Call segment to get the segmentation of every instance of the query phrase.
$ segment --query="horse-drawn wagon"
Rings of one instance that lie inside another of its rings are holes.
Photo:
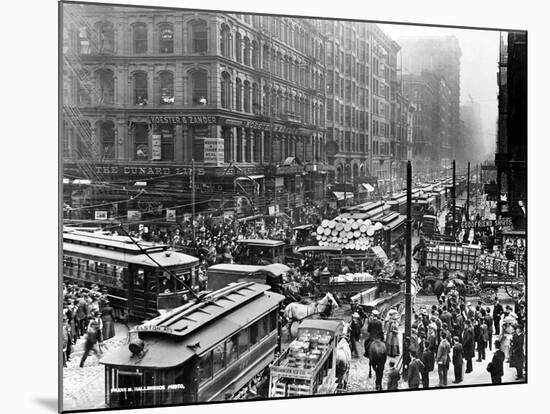
[[[525,278],[525,266],[523,262],[519,261],[496,257],[489,255],[482,255],[479,258],[475,275],[470,282],[473,286],[473,290],[478,293],[483,302],[488,304],[496,302],[497,294],[499,288],[504,288],[507,294],[512,298],[517,299],[523,291]]]
[[[344,333],[344,321],[334,320],[306,319],[299,325],[297,337],[289,346],[270,366],[269,393],[270,398],[329,394],[336,393],[337,383],[336,373],[337,357],[337,346]]]
[[[376,285],[354,295],[351,298],[352,303],[362,309],[364,314],[371,314],[374,310],[378,311],[382,318],[385,318],[389,310],[394,307],[401,314],[404,306],[405,296],[404,292],[405,288],[404,282],[400,280],[386,279],[381,278],[377,280]]]

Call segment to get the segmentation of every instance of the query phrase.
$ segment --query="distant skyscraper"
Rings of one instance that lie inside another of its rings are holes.
[[[450,90],[451,107],[450,118],[451,129],[449,138],[441,139],[440,155],[442,161],[456,158],[456,150],[462,146],[460,138],[460,59],[462,54],[456,36],[443,36],[441,37],[408,37],[402,38],[398,41],[402,49],[403,69],[405,73],[414,74],[420,74],[424,71],[429,71],[444,79]]]

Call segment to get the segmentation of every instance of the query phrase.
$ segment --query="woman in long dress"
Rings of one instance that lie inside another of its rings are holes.
[[[386,321],[386,343],[389,357],[395,357],[400,354],[398,334],[399,334],[399,313],[395,309],[391,309],[388,314],[388,318]]]
[[[101,319],[103,323],[102,332],[103,340],[109,339],[115,336],[115,331],[113,313],[113,309],[110,305],[108,301],[106,301],[104,306],[101,312]]]
[[[509,312],[505,312],[505,316],[501,321],[501,339],[500,337],[501,345],[501,350],[505,353],[506,362],[509,362],[510,356],[510,351],[511,341],[514,331],[514,326],[518,320]]]

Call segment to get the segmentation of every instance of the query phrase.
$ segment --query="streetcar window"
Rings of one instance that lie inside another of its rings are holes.
[[[214,348],[213,353],[213,374],[215,375],[225,367],[225,343],[221,343]]]
[[[268,322],[267,315],[261,318],[258,322],[257,320],[258,328],[259,341],[260,341],[267,335],[268,331],[269,333],[267,324]]]
[[[259,340],[258,323],[253,323],[255,324],[251,325],[249,329],[250,333],[250,345],[255,345]]]
[[[198,379],[199,383],[205,382],[212,377],[212,352],[210,352],[205,355],[199,359],[198,368]]]
[[[145,275],[144,270],[140,268],[136,273],[134,277],[134,286],[138,288],[143,289],[144,287]]]
[[[246,352],[248,351],[250,341],[249,340],[249,332],[250,330],[248,327],[239,333],[238,340],[238,355],[242,355]]]
[[[226,365],[228,365],[238,359],[238,347],[239,333],[238,333],[234,335],[230,338],[230,339],[226,341],[225,347],[226,351]]]
[[[273,331],[277,329],[277,319],[278,315],[277,314],[277,310],[273,310],[269,315],[269,332]]]

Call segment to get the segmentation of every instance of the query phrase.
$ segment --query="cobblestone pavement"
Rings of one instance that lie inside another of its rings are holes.
[[[105,392],[104,388],[105,384],[104,369],[103,365],[99,364],[99,359],[94,353],[90,354],[86,360],[83,369],[79,366],[84,347],[84,336],[73,347],[70,361],[67,362],[67,367],[63,369],[63,410],[91,409],[98,408],[105,408]],[[120,324],[116,324],[115,328],[116,336],[104,342],[105,351],[113,350],[127,343],[127,329],[125,325]]]

